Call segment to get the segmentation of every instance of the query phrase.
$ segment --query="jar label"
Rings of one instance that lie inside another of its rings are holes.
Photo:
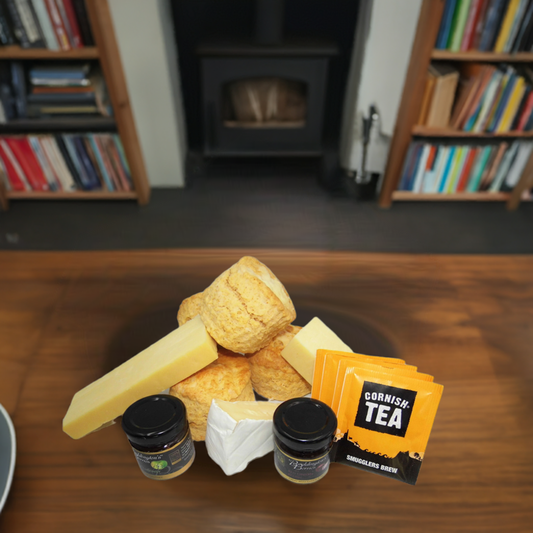
[[[135,456],[140,468],[147,477],[154,479],[163,480],[175,477],[187,470],[194,460],[195,456],[195,448],[189,431],[185,437],[178,443],[171,448],[158,452],[142,452],[132,447]]]
[[[287,454],[281,450],[276,443],[274,451],[274,458],[275,466],[281,476],[292,482],[302,484],[312,483],[318,481],[327,474],[329,468],[330,460],[329,452],[317,458],[308,460],[296,458]]]

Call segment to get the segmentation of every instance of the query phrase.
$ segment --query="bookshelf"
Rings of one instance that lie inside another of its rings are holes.
[[[130,170],[134,191],[116,191],[110,192],[101,190],[91,191],[58,192],[8,191],[0,184],[0,208],[8,209],[10,200],[24,199],[45,200],[135,200],[141,205],[148,203],[150,196],[150,188],[135,123],[109,6],[107,0],[86,0],[86,7],[95,45],[66,51],[53,51],[46,49],[24,49],[18,46],[10,46],[0,47],[0,60],[98,60],[105,80],[113,111],[113,117],[52,118],[48,119],[22,119],[0,124],[0,135],[31,133],[80,132],[118,132]]]
[[[508,209],[513,210],[517,208],[526,191],[533,185],[533,153],[528,161],[517,184],[511,192],[471,192],[431,194],[397,190],[410,143],[415,139],[440,139],[448,141],[455,138],[459,143],[467,139],[494,140],[533,139],[533,131],[513,131],[502,133],[475,133],[447,128],[431,128],[417,124],[424,93],[428,68],[432,60],[461,63],[472,62],[533,64],[533,53],[519,52],[514,54],[489,52],[482,52],[475,50],[456,52],[434,49],[446,0],[423,0],[421,7],[410,60],[407,71],[396,124],[391,144],[378,203],[382,207],[388,208],[396,201],[494,201],[505,202]]]

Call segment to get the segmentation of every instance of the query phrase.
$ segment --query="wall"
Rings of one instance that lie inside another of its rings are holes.
[[[186,153],[186,142],[178,67],[177,53],[173,33],[172,19],[168,0],[108,0],[115,28],[116,36],[123,64],[135,121],[151,187],[183,187],[185,183],[184,165]]]
[[[368,109],[371,104],[376,104],[380,117],[379,132],[373,135],[367,159],[367,171],[382,172],[386,162],[390,141],[394,128],[417,25],[422,0],[363,0],[357,27],[348,88],[345,100],[345,120],[343,126],[342,151],[341,158],[344,167],[351,170],[360,170],[362,158],[362,117],[368,115]]]

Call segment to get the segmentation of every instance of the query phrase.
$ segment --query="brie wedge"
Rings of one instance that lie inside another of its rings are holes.
[[[273,413],[280,403],[274,402],[259,402],[251,401],[231,402],[214,399],[211,404],[207,422],[207,428],[205,440],[207,451],[212,460],[220,466],[226,475],[230,476],[244,470],[250,461],[263,456],[272,451],[274,446],[272,425]]]

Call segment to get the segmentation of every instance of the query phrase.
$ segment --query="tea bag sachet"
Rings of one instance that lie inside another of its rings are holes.
[[[417,480],[433,423],[443,390],[443,386],[426,380],[398,374],[395,370],[379,369],[370,369],[360,367],[345,373],[337,415],[338,425],[332,456],[336,462],[373,472],[414,485]]]

